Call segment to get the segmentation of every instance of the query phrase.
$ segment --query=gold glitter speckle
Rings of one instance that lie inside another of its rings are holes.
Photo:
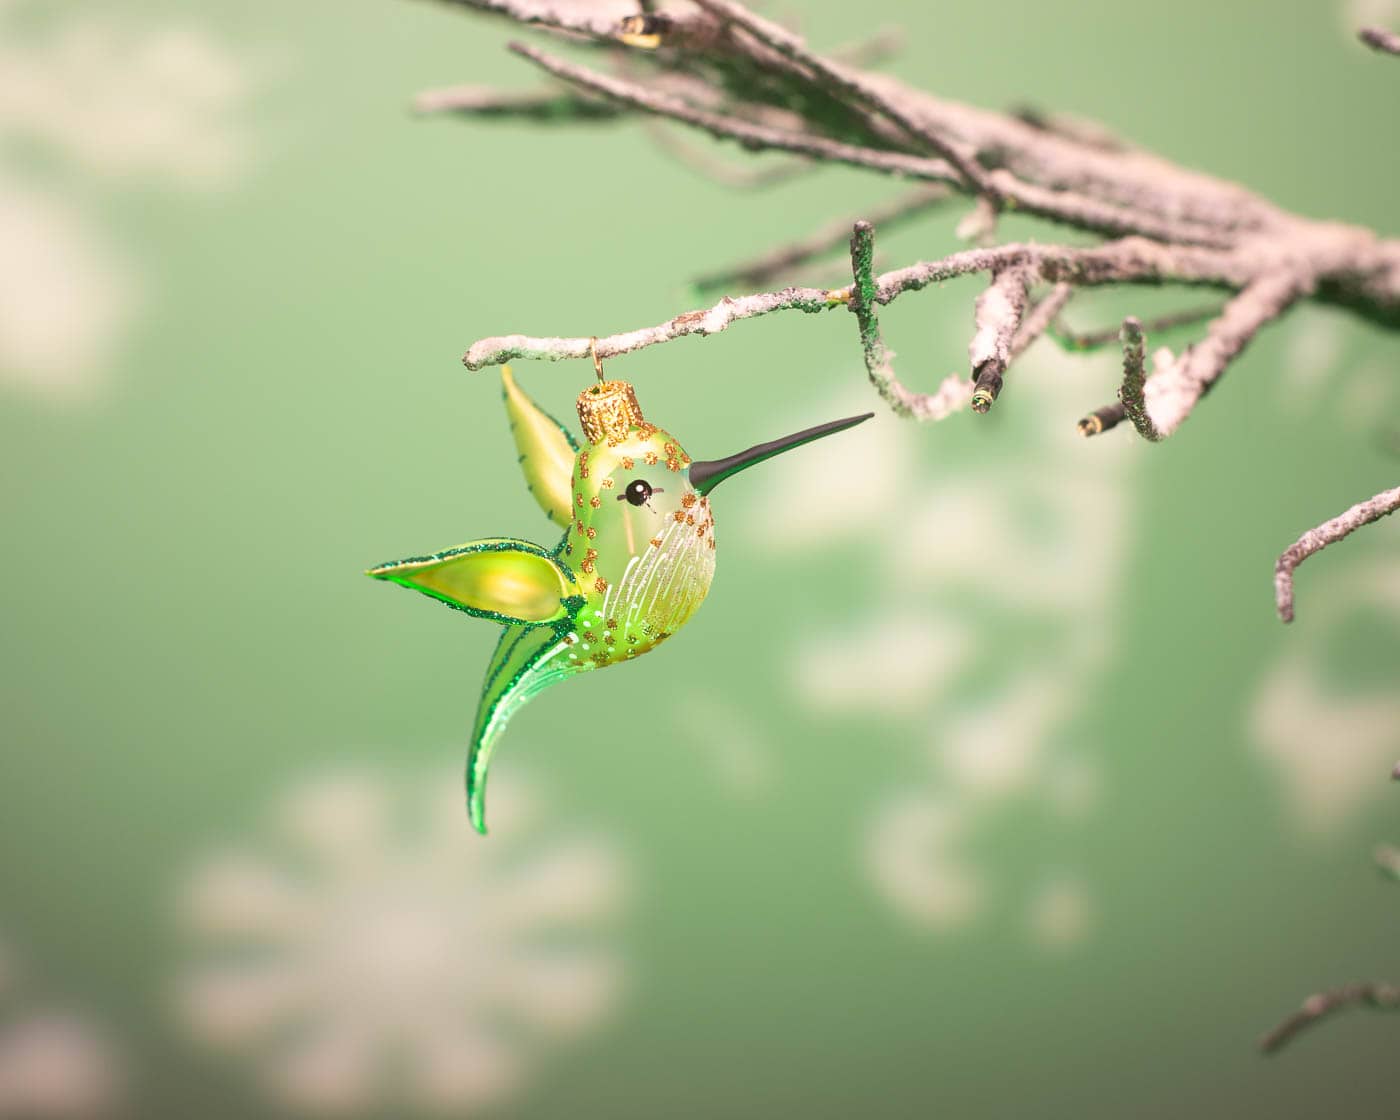
[[[692,507],[696,503],[697,499],[695,492],[686,492],[681,499],[682,506],[688,509]]]
[[[600,484],[600,488],[605,490],[614,488],[614,480],[610,477],[606,477]]]
[[[684,517],[685,523],[688,525],[695,525],[695,519],[692,514],[685,514]],[[678,518],[679,521],[679,515]]]
[[[674,519],[678,524],[684,522],[686,515],[683,511],[678,510],[674,514]]]
[[[661,538],[658,537],[650,539],[650,543],[652,547],[660,548],[662,544]]]
[[[606,623],[608,629],[615,630],[618,626],[617,618],[609,618]]]
[[[576,493],[575,497],[576,501],[576,505],[581,508],[583,503],[583,497],[582,493]]]
[[[632,470],[634,466],[634,460],[630,457],[623,456],[620,461],[623,468],[627,470]]]
[[[606,580],[600,576],[595,580],[594,587],[599,594],[603,593],[607,590],[608,584]]]
[[[592,574],[595,569],[595,565],[593,559],[586,559],[581,562],[580,567],[581,571],[586,574]]]
[[[595,539],[597,534],[595,528],[589,526],[584,531],[589,539]]]
[[[595,496],[590,499],[590,504],[592,508],[596,509],[601,506],[601,501],[599,497]]]
[[[656,452],[650,450],[645,453],[644,458],[645,462],[649,465],[656,465],[659,460],[659,457]]]

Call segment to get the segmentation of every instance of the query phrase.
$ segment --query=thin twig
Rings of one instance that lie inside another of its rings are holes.
[[[1127,317],[1123,322],[1120,334],[1123,350],[1123,378],[1119,393],[1119,398],[1127,418],[1131,420],[1139,435],[1152,442],[1160,441],[1163,437],[1148,414],[1144,399],[1145,373],[1145,342],[1142,323],[1134,317]]]
[[[1361,41],[1375,50],[1393,55],[1400,55],[1400,35],[1378,27],[1363,28],[1358,34]]]
[[[1400,509],[1400,486],[1380,493],[1355,505],[1340,515],[1306,532],[1278,558],[1275,571],[1276,604],[1279,616],[1286,624],[1294,619],[1293,584],[1293,572],[1304,560],[1325,548],[1344,539],[1358,529]]]
[[[975,303],[974,318],[977,329],[969,345],[969,356],[974,387],[971,403],[973,410],[985,414],[1001,392],[1004,374],[1011,358],[1011,348],[1026,313],[1032,273],[1027,266],[1013,266],[994,273],[991,282]]]
[[[784,28],[757,15],[730,0],[695,0],[699,6],[731,24],[742,28],[756,39],[798,65],[827,89],[886,118],[955,168],[962,182],[972,191],[999,204],[1000,189],[977,161],[975,153],[907,113],[901,106],[863,78],[859,71],[835,65],[806,49],[801,39]]]
[[[479,117],[504,117],[529,120],[539,123],[569,123],[594,120],[615,120],[625,114],[617,105],[601,99],[582,96],[567,90],[541,89],[522,91],[504,91],[476,85],[464,85],[425,91],[415,98],[414,109],[421,114],[454,113]]]
[[[752,150],[778,150],[909,178],[940,182],[956,182],[956,171],[944,161],[843,143],[810,133],[779,129],[696,108],[671,95],[574,64],[524,44],[512,42],[507,48],[557,77],[630,106],[686,123],[720,139],[731,139]]]
[[[1071,284],[1058,283],[1027,312],[1011,344],[1009,358],[1014,360],[1037,339],[1047,332],[1055,320],[1072,298],[1075,290]]]
[[[562,33],[571,36],[606,42],[613,40],[617,29],[617,16],[597,12],[595,6],[583,4],[560,5],[549,0],[442,0],[442,2],[504,17],[517,23]]]
[[[873,276],[874,228],[868,220],[854,223],[850,244],[853,282],[849,291],[849,307],[857,319],[860,340],[869,378],[882,397],[897,414],[923,421],[940,420],[965,406],[971,395],[971,385],[956,375],[949,375],[934,394],[921,394],[907,390],[895,375],[892,362],[893,356],[885,344],[880,330],[876,308],[877,304],[878,280]]]
[[[1098,409],[1077,421],[1077,430],[1086,438],[1098,435],[1115,427],[1126,419],[1126,412],[1123,403],[1119,402]]]
[[[655,326],[596,339],[596,353],[601,358],[613,357],[690,335],[708,336],[725,330],[733,322],[782,310],[820,311],[844,304],[850,295],[844,290],[830,291],[814,288],[790,288],[733,299],[725,297],[711,308],[683,313]],[[468,369],[477,370],[519,359],[555,361],[587,357],[592,353],[590,337],[554,338],[509,335],[482,339],[472,344],[462,360]]]
[[[1022,105],[1010,109],[1010,116],[1038,130],[1109,152],[1122,152],[1132,149],[1131,145],[1097,122],[1068,114],[1048,111],[1032,105]]]
[[[1121,343],[1121,327],[1082,332],[1076,331],[1064,324],[1062,320],[1056,319],[1047,329],[1047,333],[1067,351],[1085,351]],[[1144,321],[1140,324],[1145,334],[1154,335],[1209,320],[1219,315],[1222,308],[1219,304],[1187,310]]]
[[[849,219],[841,219],[826,225],[807,237],[776,248],[762,255],[725,269],[695,278],[692,285],[699,291],[707,291],[735,284],[750,286],[766,283],[787,270],[815,259],[846,245],[852,224]],[[898,198],[882,207],[872,208],[867,220],[885,230],[918,216],[948,199],[951,194],[949,187],[937,185],[917,189]]]
[[[828,52],[831,58],[847,66],[863,69],[871,68],[898,55],[905,45],[904,33],[897,27],[892,26],[879,29],[865,39],[833,48]]]
[[[1400,985],[1374,982],[1359,982],[1320,992],[1308,997],[1299,1010],[1284,1020],[1260,1040],[1260,1047],[1266,1053],[1277,1052],[1303,1030],[1345,1008],[1359,1006],[1388,1011],[1400,1010]]]
[[[1313,278],[1305,273],[1282,269],[1256,278],[1224,305],[1219,316],[1210,323],[1204,338],[1186,349],[1177,361],[1165,364],[1154,361],[1154,371],[1145,388],[1146,413],[1163,439],[1172,434],[1200,400],[1216,383],[1230,364],[1265,325],[1277,318],[1313,288]]]
[[[648,119],[644,125],[649,136],[659,149],[694,171],[720,184],[741,189],[754,189],[774,186],[812,172],[820,166],[802,157],[788,157],[772,165],[752,167],[715,158],[677,133],[672,126],[662,119]]]
[[[786,151],[820,160],[913,179],[957,184],[959,171],[942,159],[844,143],[810,132],[777,128],[698,108],[670,94],[578,65],[515,41],[508,48],[558,78],[626,105],[691,125],[721,139],[735,140],[748,149]],[[1019,182],[1006,170],[989,173],[998,197],[1025,213],[1111,236],[1137,234],[1167,242],[1221,248],[1231,245],[1231,238],[1217,229],[1182,218],[1168,219],[1104,202],[1068,191]]]
[[[1205,249],[1169,248],[1143,239],[1130,238],[1083,248],[1023,243],[962,251],[936,261],[921,262],[874,276],[874,303],[887,304],[906,293],[961,276],[1021,266],[1029,270],[1032,280],[1088,286],[1113,283],[1156,284],[1166,280],[1227,286],[1236,281],[1229,258]],[[731,323],[781,310],[822,311],[847,303],[852,297],[852,288],[833,289],[790,287],[775,291],[722,299],[711,308],[683,313],[657,326],[596,339],[598,355],[612,357],[690,335],[710,335],[726,329]],[[511,335],[477,340],[462,359],[472,371],[518,359],[558,361],[589,355],[590,337],[558,338]]]

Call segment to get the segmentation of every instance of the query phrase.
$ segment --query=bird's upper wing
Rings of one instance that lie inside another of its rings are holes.
[[[535,499],[552,521],[566,529],[572,524],[571,477],[578,447],[570,432],[546,413],[518,387],[508,365],[502,369],[503,394],[508,418],[527,486]]]

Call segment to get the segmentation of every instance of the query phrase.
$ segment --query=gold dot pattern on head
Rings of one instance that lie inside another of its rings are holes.
[[[680,470],[680,460],[674,457],[666,459],[666,467],[673,472]]]
[[[601,481],[600,488],[607,490],[614,488],[614,479],[611,477],[607,477]]]
[[[623,456],[620,461],[622,468],[626,470],[632,470],[634,467],[634,461],[631,457]]]
[[[659,457],[656,452],[648,450],[644,456],[644,461],[649,465],[656,465],[659,460]]]
[[[601,499],[597,496],[590,497],[590,506],[595,509],[599,508],[601,505]]]
[[[683,507],[688,509],[695,505],[697,498],[694,492],[688,491],[682,496],[681,501]]]

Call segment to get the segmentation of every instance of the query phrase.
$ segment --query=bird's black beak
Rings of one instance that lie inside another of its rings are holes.
[[[722,481],[755,465],[791,449],[850,428],[872,417],[873,413],[860,415],[830,422],[769,442],[757,445],[723,459],[692,462],[688,469],[689,481],[696,491],[705,496]]]

